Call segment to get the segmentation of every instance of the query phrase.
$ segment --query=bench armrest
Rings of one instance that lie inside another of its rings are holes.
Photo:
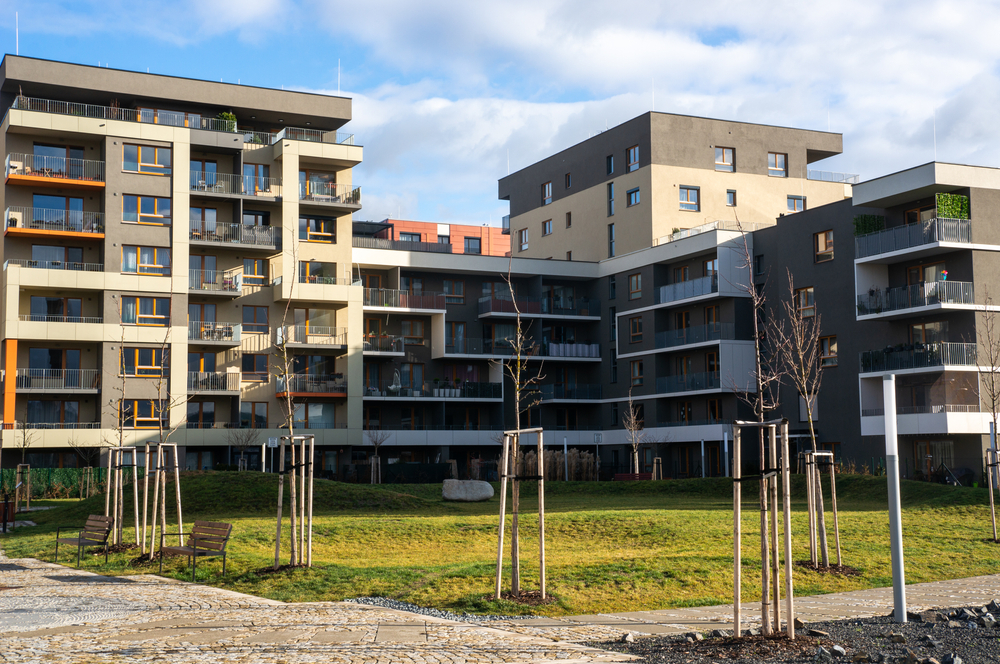
[[[60,531],[64,529],[69,531],[73,530],[77,531],[77,536],[80,537],[84,531],[84,527],[74,526],[61,526],[57,528],[57,534],[56,532],[57,539],[60,535]]]

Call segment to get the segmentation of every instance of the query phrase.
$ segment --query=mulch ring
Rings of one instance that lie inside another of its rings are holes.
[[[257,576],[265,576],[283,573],[299,569],[306,569],[308,565],[304,565],[282,564],[276,569],[272,566],[265,567],[254,570],[251,573]]]
[[[121,543],[110,546],[108,550],[110,554],[121,553],[134,550],[139,548],[138,544],[130,543]]]
[[[802,560],[795,563],[796,566],[821,574],[829,574],[848,577],[860,577],[862,574],[860,570],[846,565],[838,565],[832,564],[827,567],[817,564],[814,565],[811,560]]]
[[[151,561],[148,554],[141,554],[127,561],[127,566],[132,567],[144,567],[158,564],[160,556],[159,551],[154,551]]]
[[[686,662],[695,663],[729,661],[778,662],[812,658],[821,642],[814,637],[798,636],[793,640],[788,639],[786,634],[767,636],[745,636],[739,639],[731,637],[713,638],[691,642],[666,638],[641,638],[629,643],[620,642],[599,644],[601,648],[647,657],[647,661]]]
[[[501,593],[501,599],[514,603],[529,606],[540,606],[555,603],[555,598],[550,594],[543,599],[539,590],[521,591],[516,597],[511,591],[505,591]],[[487,595],[484,599],[491,602],[494,598],[494,595]]]

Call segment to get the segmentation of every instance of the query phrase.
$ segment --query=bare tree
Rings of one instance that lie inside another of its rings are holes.
[[[388,431],[380,429],[367,429],[365,433],[369,443],[374,447],[374,454],[371,458],[371,484],[381,484],[381,461],[380,450],[382,445],[386,443],[392,434]]]
[[[978,318],[976,343],[978,352],[979,396],[981,407],[988,407],[991,417],[994,440],[990,443],[995,445],[995,437],[1000,434],[997,429],[998,417],[1000,410],[1000,329],[997,324],[997,316],[989,290],[985,288],[983,308]],[[993,538],[997,542],[997,529],[994,502],[994,473],[1000,472],[1000,468],[988,464],[998,462],[996,454],[987,454],[986,481],[990,497]]]
[[[636,407],[633,402],[631,386],[628,395],[628,404],[627,409],[623,417],[623,424],[627,432],[627,437],[631,450],[631,461],[634,474],[640,472],[639,459],[639,451],[641,446],[647,442],[647,437],[643,430],[644,428],[644,418],[640,412],[640,407]]]
[[[22,422],[22,426],[17,430],[17,434],[14,438],[15,444],[15,448],[20,450],[21,454],[21,464],[25,463],[27,449],[32,446],[36,437],[36,433],[34,429],[27,428]]]
[[[239,460],[238,465],[240,470],[247,470],[246,455],[247,451],[260,445],[259,440],[259,429],[253,428],[231,428],[227,430],[227,441],[230,447],[236,449],[239,454]]]

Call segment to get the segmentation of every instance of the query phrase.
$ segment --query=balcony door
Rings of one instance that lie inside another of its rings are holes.
[[[32,379],[36,378],[56,382],[66,388],[81,388],[81,353],[80,349],[29,348],[29,374]]]
[[[212,256],[189,255],[189,277],[190,287],[196,289],[203,289],[206,284],[216,284],[217,280],[217,256]]]

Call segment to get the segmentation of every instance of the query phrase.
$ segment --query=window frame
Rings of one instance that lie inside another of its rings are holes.
[[[616,299],[616,275],[608,275],[608,299],[612,300]]]
[[[643,323],[642,316],[637,316],[629,317],[629,343],[640,343],[643,339]]]
[[[240,401],[240,428],[263,429],[268,428],[268,419],[269,413],[268,402],[264,401],[262,402]],[[263,406],[264,414],[264,420],[259,427],[256,423],[257,411],[257,406]],[[244,406],[250,406],[248,415],[249,419],[244,421]]]
[[[122,301],[124,310],[124,301],[127,299],[135,300],[135,308],[136,318],[135,322],[127,322],[123,320],[123,324],[128,325],[159,327],[168,327],[170,324],[170,298],[158,297],[132,296],[123,296]],[[153,314],[142,314],[142,302],[151,300],[153,304]],[[162,321],[161,323],[141,322],[144,318]],[[165,302],[166,308],[166,314],[159,314],[160,308]]]
[[[172,225],[172,199],[168,197],[160,197],[148,195],[130,194],[122,194],[122,222],[146,225],[168,226]],[[153,214],[143,212],[142,201],[153,199]],[[131,199],[135,199],[135,218],[129,218],[132,213],[126,213],[126,205]],[[160,209],[162,200],[167,202],[167,214],[161,214]]]
[[[254,258],[243,258],[243,284],[247,285],[266,286],[268,277],[267,273],[268,269],[268,264],[266,259]],[[258,268],[262,268],[262,272],[258,271]],[[248,262],[250,269],[248,271]]]
[[[821,231],[814,234],[814,263],[828,262],[834,259],[834,246],[833,229]],[[821,239],[823,243],[822,250],[820,246]],[[827,241],[827,235],[829,238]]]
[[[615,257],[616,251],[615,226],[616,224],[612,223],[608,225],[608,257],[611,258]]]
[[[606,175],[614,175],[614,155],[612,154],[606,156]]]
[[[607,216],[614,216],[615,212],[615,199],[614,182],[608,182],[607,185],[607,203],[608,207]]]
[[[542,237],[547,236],[552,234],[552,221],[553,220],[549,219],[542,222]]]
[[[445,279],[443,282],[443,291],[445,295],[445,300],[446,304],[464,304],[465,300],[465,284],[464,280],[459,280]],[[449,294],[449,286],[453,292]]]
[[[715,146],[715,170],[719,172],[735,172],[735,148]]]
[[[401,321],[401,335],[404,340],[404,346],[421,346],[425,345],[424,327],[424,321],[417,319],[405,319]]]
[[[632,207],[638,205],[640,202],[640,187],[635,188],[631,189],[626,192],[626,207]]]
[[[793,214],[805,211],[806,207],[806,197],[797,195],[787,195],[786,201],[787,213],[789,214]]]
[[[169,371],[169,349],[149,347],[129,347],[123,348],[121,358],[122,362],[119,375],[134,377],[164,377]],[[127,370],[128,366],[127,359],[131,355],[131,374]],[[144,364],[144,356],[148,356],[150,363]]]
[[[571,172],[566,172],[565,177],[564,183],[566,189],[570,189],[572,186],[572,179]]]
[[[639,167],[639,145],[637,144],[626,149],[626,173],[635,172]]]
[[[482,245],[481,238],[472,237],[466,236],[464,239],[464,253],[472,255],[482,255]],[[470,251],[470,242],[478,243],[477,251]]]
[[[162,423],[163,428],[167,428],[168,423],[165,419],[170,409],[164,408],[162,400],[148,399],[122,399],[120,403],[120,415],[123,429],[159,429]],[[148,415],[146,410],[148,406]]]
[[[679,208],[681,211],[700,212],[700,187],[685,185],[679,185]],[[692,200],[693,193],[693,202]]]
[[[630,274],[628,278],[629,295],[628,300],[631,301],[641,299],[642,293],[641,272]]]
[[[612,348],[608,351],[610,352],[609,375],[609,382],[612,384],[617,384],[618,378],[618,359],[616,350]]]
[[[609,307],[610,332],[610,342],[617,342],[617,314],[616,307]]]
[[[838,353],[836,335],[826,335],[819,338],[820,368],[826,368],[838,366]]]
[[[268,383],[270,378],[268,363],[268,355],[265,353],[241,353],[241,382],[245,382]],[[252,365],[248,371],[246,367],[248,359]],[[260,370],[260,360],[263,360],[263,371]]]
[[[519,252],[523,252],[528,250],[529,246],[529,237],[527,228],[523,228],[518,231],[518,238]]]
[[[422,235],[423,234],[419,233],[400,231],[399,236],[399,242],[422,242]]]
[[[244,304],[241,313],[241,328],[243,333],[269,333],[269,306],[249,305]],[[263,322],[259,320],[258,315],[261,310],[265,313]],[[252,313],[251,319],[248,323],[246,315],[249,309]]]
[[[794,290],[795,308],[797,315],[801,318],[809,318],[815,316],[816,312],[816,308],[814,286],[799,288]]]
[[[552,181],[548,181],[541,185],[541,205],[546,206],[551,204],[553,200],[552,189],[553,191]]]
[[[299,215],[299,241],[333,244],[337,243],[336,231],[337,221],[335,218],[320,216]],[[314,224],[316,228],[314,231]]]
[[[149,276],[171,276],[171,247],[153,247],[134,245],[123,245],[121,251],[121,274],[131,274]],[[134,272],[126,269],[125,261],[126,251],[135,249],[136,268]],[[143,252],[153,250],[153,263],[143,263]],[[162,260],[166,260],[165,264],[159,261]]]
[[[633,387],[642,386],[644,382],[644,369],[643,360],[630,360],[630,386]]]
[[[122,147],[122,168],[123,172],[144,174],[151,175],[172,175],[172,148],[164,146],[155,146],[125,142]],[[136,148],[135,171],[125,167],[131,164],[127,159],[125,154],[126,150],[131,147]],[[168,163],[165,167],[159,163],[158,159],[160,155],[160,151],[165,151],[169,154]],[[144,148],[148,150],[153,150],[153,162],[142,161]],[[144,170],[144,166],[148,167],[152,166],[154,170]]]
[[[728,189],[726,193],[726,207],[737,207],[737,190]]]
[[[768,177],[778,177],[787,178],[788,170],[788,164],[787,153],[768,152]],[[780,160],[781,166],[777,166]]]

